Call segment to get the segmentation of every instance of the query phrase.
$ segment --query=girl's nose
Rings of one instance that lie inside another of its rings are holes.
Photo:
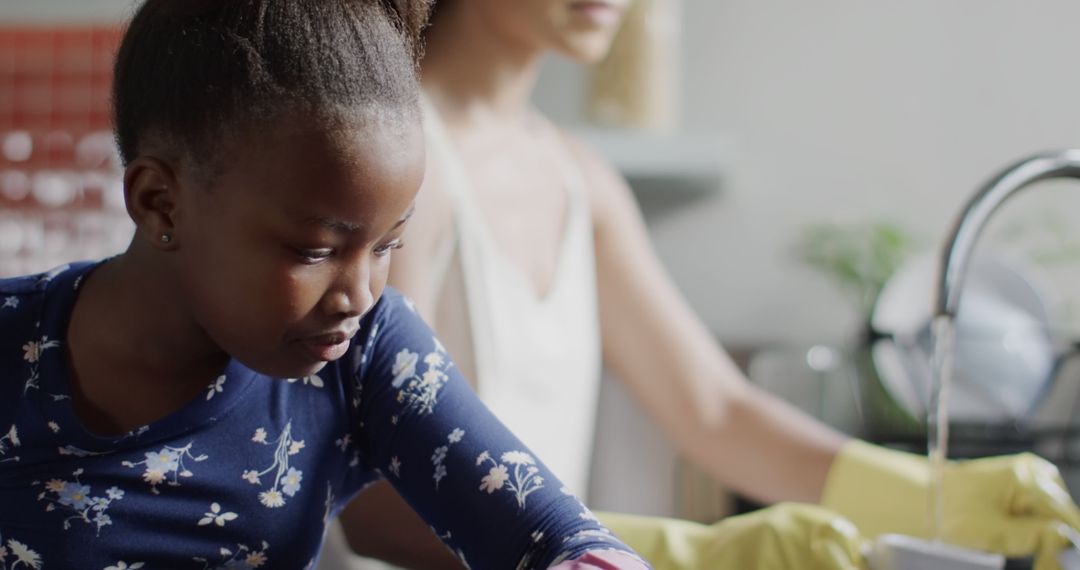
[[[324,308],[328,314],[350,318],[361,316],[369,310],[374,302],[371,284],[371,273],[369,263],[354,263],[341,271],[333,287],[329,290],[324,298]]]

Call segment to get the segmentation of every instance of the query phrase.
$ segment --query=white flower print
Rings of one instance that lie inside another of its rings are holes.
[[[289,466],[290,457],[299,453],[304,447],[304,441],[293,439],[291,423],[290,419],[286,424],[280,436],[272,442],[268,441],[268,435],[264,427],[258,427],[251,441],[265,445],[275,445],[274,460],[270,466],[263,470],[245,470],[240,476],[251,484],[263,486],[261,476],[273,473],[273,482],[270,488],[262,491],[258,496],[261,504],[270,508],[276,508],[286,505],[285,496],[292,497],[300,490],[303,477],[302,471]]]
[[[31,388],[37,389],[39,386],[40,375],[38,370],[41,357],[46,350],[60,346],[60,342],[55,340],[49,340],[48,336],[43,336],[39,341],[30,340],[21,347],[24,353],[23,359],[30,364],[29,369],[30,373],[29,377],[24,384],[24,394],[28,392]]]
[[[443,365],[445,359],[443,355],[437,352],[431,352],[425,356],[424,361],[428,366],[437,367]]]
[[[407,349],[403,349],[395,355],[395,362],[390,372],[395,375],[391,385],[395,388],[400,388],[404,382],[415,375],[415,370],[418,358],[418,354]]]
[[[69,455],[82,458],[85,457],[104,455],[108,454],[110,452],[93,452],[69,445],[64,445],[66,446],[56,448],[59,455]]]
[[[4,302],[1,308],[17,308],[19,305],[19,298],[14,296],[9,296],[4,299]]]
[[[40,341],[29,341],[22,346],[24,353],[23,359],[30,363],[37,363],[40,359],[43,353],[48,349],[60,346],[60,342],[55,340],[49,340],[47,336],[43,336]]]
[[[145,563],[139,562],[129,564],[123,561],[119,561],[114,565],[108,566],[103,570],[136,570],[144,567]]]
[[[501,489],[509,478],[509,474],[505,465],[496,465],[489,470],[489,473],[482,478],[481,483],[480,490],[485,491],[490,494],[497,490]]]
[[[285,505],[285,501],[281,493],[276,488],[259,493],[259,501],[265,506],[271,508],[277,508]]]
[[[7,455],[8,451],[20,446],[21,442],[18,438],[18,432],[16,426],[13,424],[5,435],[0,436],[0,457]],[[13,456],[13,457],[1,460],[0,462],[9,461],[19,461],[19,456]]]
[[[490,494],[504,488],[515,495],[519,508],[524,509],[528,495],[542,488],[544,480],[539,474],[539,468],[535,465],[535,461],[531,455],[523,451],[511,451],[501,454],[501,463],[494,460],[486,450],[477,457],[476,463],[477,467],[486,462],[492,465],[487,474],[481,480],[480,490],[484,491]],[[509,464],[513,466],[512,473],[504,464]]]
[[[223,512],[219,503],[215,502],[211,504],[210,511],[206,512],[203,518],[198,521],[198,526],[205,526],[211,524],[215,524],[220,527],[224,526],[226,522],[229,522],[239,517],[235,512]]]
[[[202,564],[203,570],[259,568],[267,563],[269,559],[266,553],[269,549],[269,544],[264,540],[259,551],[244,544],[238,544],[235,552],[231,549],[224,547],[219,548],[219,561],[213,562],[205,558],[197,557],[192,559]]]
[[[434,451],[432,458],[432,462],[436,464],[441,464],[444,460],[446,456],[448,450],[448,446],[444,445],[436,448]]]
[[[283,493],[291,497],[300,489],[300,485],[303,477],[302,472],[290,467],[283,481],[282,488]]]
[[[208,386],[208,392],[206,398],[207,401],[211,400],[216,393],[223,393],[223,386],[226,380],[226,375],[220,375],[215,381],[211,382]]]
[[[351,403],[354,408],[358,409],[362,401],[363,382],[361,374],[358,373],[353,375],[353,386],[354,390]]]
[[[300,381],[304,385],[310,385],[317,388],[323,388],[325,385],[324,381],[317,375],[306,376],[308,377],[298,378],[290,378],[286,379],[288,383],[294,383]]]
[[[37,275],[37,281],[38,285],[50,282],[57,276],[66,271],[70,268],[70,264],[64,264],[48,271]]]
[[[123,461],[122,466],[133,468],[142,464],[145,468],[142,477],[151,487],[152,494],[160,494],[158,486],[164,483],[170,486],[180,486],[179,478],[189,478],[195,475],[183,465],[186,458],[198,462],[207,460],[207,455],[194,456],[191,452],[193,442],[181,448],[166,446],[155,452],[144,453],[145,459],[139,462]]]
[[[397,456],[393,456],[390,463],[389,468],[392,474],[400,478],[400,469],[402,464]]]
[[[251,552],[246,556],[244,561],[246,566],[250,568],[256,568],[266,563],[267,559],[266,555],[262,552]]]
[[[105,513],[113,502],[123,498],[125,492],[114,486],[107,490],[105,497],[96,497],[91,495],[91,487],[80,482],[80,477],[83,472],[81,468],[73,471],[74,481],[63,480],[54,478],[43,484],[44,489],[38,496],[38,500],[46,502],[45,510],[50,513],[59,509],[75,513],[63,520],[63,530],[70,530],[72,520],[80,520],[96,527],[96,533],[100,534],[102,528],[112,524],[111,517]]]
[[[531,465],[535,464],[534,459],[527,453],[520,451],[511,451],[504,453],[501,457],[502,461],[517,465]]]
[[[27,568],[35,570],[39,570],[44,566],[40,555],[23,543],[13,539],[8,539],[6,543],[6,547],[0,546],[0,569],[7,570],[14,570],[17,568]],[[13,557],[10,566],[7,559],[9,555]]]
[[[413,411],[423,414],[432,414],[437,403],[439,392],[449,379],[446,371],[451,365],[449,359],[445,358],[445,351],[437,339],[433,339],[435,346],[435,350],[424,357],[424,363],[427,367],[423,374],[417,377],[416,372],[416,361],[418,355],[405,349],[398,353],[398,361],[406,360],[412,363],[399,370],[397,362],[392,370],[395,375],[392,385],[400,389],[397,396],[397,401]]]
[[[350,435],[347,434],[335,441],[335,445],[344,453],[349,452],[351,447],[351,458],[348,464],[350,468],[358,466],[360,462],[360,457],[359,450],[352,446],[352,440]],[[363,427],[362,422],[360,427]]]
[[[49,429],[54,433],[58,433],[61,429],[59,425],[54,421],[49,421],[47,425],[48,425]]]
[[[435,482],[436,491],[438,489],[440,481],[447,475],[447,468],[444,462],[450,446],[461,441],[465,433],[462,429],[456,428],[447,436],[448,444],[437,447],[434,451],[431,459],[434,466],[434,471],[433,478]]]

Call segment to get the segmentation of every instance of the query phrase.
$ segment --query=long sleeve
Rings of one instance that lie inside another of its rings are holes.
[[[633,552],[602,526],[579,500],[570,494],[537,457],[486,409],[454,366],[440,343],[401,295],[388,288],[378,306],[368,339],[357,359],[358,411],[356,440],[368,467],[380,470],[453,551],[473,568],[544,568],[594,552],[608,550]]]

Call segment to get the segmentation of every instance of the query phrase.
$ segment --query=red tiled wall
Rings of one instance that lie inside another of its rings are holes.
[[[133,228],[123,211],[121,175],[111,134],[109,100],[112,60],[121,35],[118,28],[117,27],[0,27],[0,276],[36,272],[71,260],[96,258],[123,250]]]

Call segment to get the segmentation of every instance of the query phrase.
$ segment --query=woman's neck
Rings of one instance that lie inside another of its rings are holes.
[[[425,91],[448,125],[474,127],[523,119],[529,113],[530,95],[536,81],[542,50],[499,31],[486,21],[483,12],[455,2],[447,2],[446,8],[439,12],[427,34],[425,56],[422,66],[422,78]]]

